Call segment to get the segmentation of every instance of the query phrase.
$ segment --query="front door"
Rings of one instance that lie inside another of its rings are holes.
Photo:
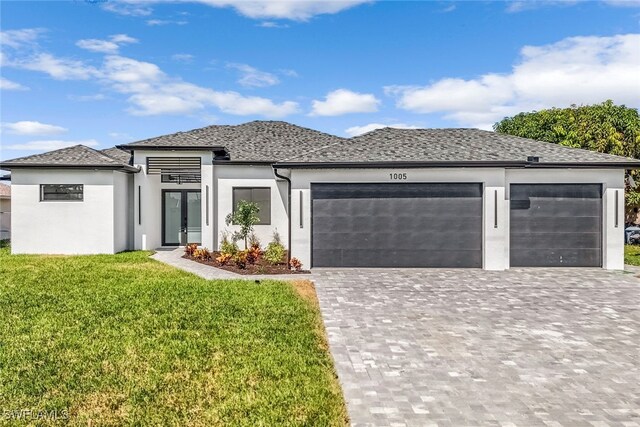
[[[200,190],[163,190],[162,195],[162,242],[163,246],[173,246],[184,245],[190,243],[201,243],[201,194]]]

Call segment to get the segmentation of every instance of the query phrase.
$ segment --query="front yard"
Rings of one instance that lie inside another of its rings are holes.
[[[624,260],[625,264],[631,265],[640,266],[640,245],[625,245],[624,256]]]
[[[6,421],[26,411],[67,414],[72,425],[346,425],[346,412],[342,396],[327,349],[319,313],[309,287],[301,283],[302,293],[287,283],[272,281],[208,281],[149,259],[147,252],[134,252],[108,256],[11,256],[5,247],[0,250],[0,409],[0,419]]]

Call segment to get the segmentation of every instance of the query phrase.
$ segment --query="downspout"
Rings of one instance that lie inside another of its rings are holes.
[[[287,182],[288,190],[287,188],[288,198],[287,214],[288,218],[288,230],[287,263],[288,266],[291,258],[291,241],[292,243],[291,232],[292,229],[291,224],[291,219],[292,215],[291,208],[291,182],[290,178],[285,176],[278,173],[278,170],[274,165],[273,170],[275,176],[284,180]]]

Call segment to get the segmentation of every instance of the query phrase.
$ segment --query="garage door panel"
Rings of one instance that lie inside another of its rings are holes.
[[[346,264],[350,267],[393,267],[402,268],[423,267],[426,265],[433,268],[463,268],[474,266],[481,265],[482,261],[481,252],[475,251],[467,251],[464,257],[460,257],[459,251],[435,250],[395,250],[389,251],[377,249],[368,251],[368,257],[353,257],[350,251],[344,250],[314,249],[314,256],[325,261],[327,265],[322,266],[334,266]]]
[[[557,249],[566,248],[570,249],[574,248],[593,249],[600,250],[601,240],[601,234],[596,232],[590,233],[573,233],[553,232],[551,233],[531,233],[522,239],[516,239],[513,245],[513,249],[524,249],[528,248],[535,249]]]
[[[518,226],[518,230],[514,230],[514,233],[533,233],[548,230],[546,231],[552,230],[562,232],[573,233],[582,232],[585,230],[595,230],[599,228],[601,224],[601,217],[597,216],[587,217],[572,217],[532,217],[526,222],[521,222]]]
[[[511,267],[592,267],[601,265],[601,251],[574,249],[551,250],[545,249],[528,249],[512,249],[511,254],[512,258],[528,260],[526,265],[518,265],[512,263]]]
[[[362,267],[480,267],[482,263],[482,184],[429,184],[312,184],[313,266]]]
[[[600,266],[602,257],[602,187],[598,184],[512,184],[510,190],[511,198],[510,207],[510,266]]]
[[[527,217],[532,216],[571,216],[575,217],[586,216],[597,216],[601,206],[600,200],[590,199],[581,200],[579,199],[561,199],[563,200],[548,198],[549,199],[533,198],[529,201],[523,200],[511,201],[513,216],[523,216]]]

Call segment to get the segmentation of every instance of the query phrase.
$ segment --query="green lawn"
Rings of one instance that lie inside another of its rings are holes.
[[[0,248],[0,410],[68,411],[70,425],[345,425],[347,421],[342,395],[327,348],[317,306],[307,292],[299,293],[293,285],[274,281],[207,281],[152,260],[145,251],[99,256],[15,256]],[[6,421],[0,411],[0,424]]]
[[[640,266],[640,245],[625,245],[625,251],[624,260],[625,264]]]

